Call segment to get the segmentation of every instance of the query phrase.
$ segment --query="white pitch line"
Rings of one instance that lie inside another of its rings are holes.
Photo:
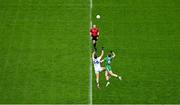
[[[92,61],[91,57],[92,59],[91,54],[91,45],[92,41],[91,43],[91,37],[89,37],[89,48],[90,52],[89,50],[90,55],[90,59],[89,70],[89,105],[92,105]],[[92,26],[92,7],[93,5],[92,0],[89,0],[89,20],[90,18],[89,22],[90,20],[89,27],[90,29]]]

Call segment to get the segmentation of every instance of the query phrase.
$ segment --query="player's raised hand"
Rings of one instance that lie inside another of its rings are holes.
[[[94,52],[97,52],[97,48],[94,48]]]
[[[112,55],[113,58],[116,56],[114,52],[112,51],[110,51]]]
[[[102,47],[101,56],[100,54],[100,59],[103,57],[104,53],[104,47]]]
[[[104,47],[102,47],[102,50],[104,50]]]

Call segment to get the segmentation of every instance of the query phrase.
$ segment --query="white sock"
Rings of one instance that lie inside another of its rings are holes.
[[[99,84],[99,79],[96,79],[97,84]]]

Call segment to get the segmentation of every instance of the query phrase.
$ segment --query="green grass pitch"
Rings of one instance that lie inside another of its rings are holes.
[[[72,0],[25,0],[0,0],[0,47],[1,48],[0,53],[1,57],[0,58],[0,103],[88,103],[89,77],[88,78],[89,72],[89,48],[88,46],[89,38],[87,34],[87,30],[89,27],[89,9],[87,1],[77,0],[76,1]]]
[[[89,15],[89,11],[90,7],[89,0],[0,0],[0,104],[10,104],[14,103],[19,104],[68,104],[89,104],[89,76],[90,58],[89,27],[90,20]],[[120,74],[124,79],[120,81],[112,77],[110,86],[105,89],[105,83],[104,72],[101,73],[100,80],[101,90],[96,89],[94,70],[92,84],[92,103],[97,104],[176,104],[180,103],[180,69],[180,29],[180,1],[178,0],[93,0],[92,17],[93,24],[97,24],[100,29],[100,38],[97,45],[99,54],[101,46],[105,46],[105,55],[109,50],[113,50],[117,56],[112,62],[112,66],[113,72]],[[98,20],[94,17],[98,14],[101,15],[101,19]]]

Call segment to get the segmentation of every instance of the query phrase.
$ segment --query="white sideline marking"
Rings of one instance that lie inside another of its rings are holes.
[[[92,65],[91,52],[91,37],[89,37],[89,48],[90,58],[89,71],[89,105],[92,105]],[[93,6],[92,0],[89,0],[89,20],[90,18],[89,22],[90,20],[89,27],[90,29],[92,26],[92,4]]]

